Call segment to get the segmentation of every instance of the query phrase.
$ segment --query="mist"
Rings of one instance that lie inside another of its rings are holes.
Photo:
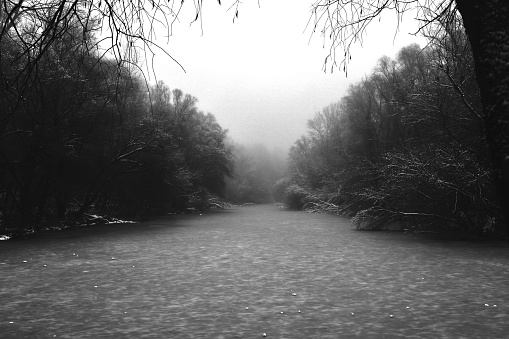
[[[239,17],[233,22],[233,13],[216,4],[205,5],[202,21],[191,25],[184,21],[175,25],[172,36],[160,38],[160,43],[179,63],[174,62],[161,52],[156,54],[153,64],[156,78],[162,80],[172,88],[178,88],[197,97],[201,109],[214,115],[223,128],[227,129],[231,138],[242,144],[263,144],[269,149],[277,147],[287,150],[306,130],[306,122],[324,107],[339,100],[351,84],[357,82],[374,67],[378,59],[384,55],[394,56],[400,48],[414,42],[425,45],[425,39],[411,34],[418,30],[410,12],[406,21],[399,22],[394,15],[383,15],[380,21],[371,24],[360,42],[351,49],[352,58],[346,69],[332,68],[330,62],[324,70],[324,61],[329,52],[326,41],[317,34],[313,36],[307,24],[310,17],[309,3],[284,0],[277,1],[245,2],[239,9]],[[181,18],[195,18],[190,5],[189,12],[181,12]]]
[[[274,201],[273,193],[273,189],[277,181],[283,178],[286,174],[288,166],[287,159],[287,152],[281,148],[275,148],[269,149],[263,144],[249,144],[243,145],[230,140],[229,145],[233,155],[233,171],[231,176],[226,179],[225,195],[224,196],[227,201],[237,204],[254,203],[269,203]]]

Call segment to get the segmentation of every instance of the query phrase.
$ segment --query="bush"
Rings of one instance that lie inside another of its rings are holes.
[[[285,193],[286,191],[292,184],[291,180],[288,178],[283,178],[275,182],[273,189],[273,197],[275,201],[279,202],[283,202],[284,200]]]
[[[288,208],[299,210],[303,209],[306,204],[315,200],[314,196],[309,193],[303,188],[295,184],[291,184],[293,185],[288,186],[284,193],[283,201]]]

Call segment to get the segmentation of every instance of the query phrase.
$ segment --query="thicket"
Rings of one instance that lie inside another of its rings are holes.
[[[500,210],[493,182],[493,170],[484,131],[481,100],[475,77],[472,54],[464,31],[459,23],[430,36],[428,45],[424,48],[414,44],[401,49],[394,60],[383,56],[370,75],[348,89],[347,93],[340,101],[325,108],[308,121],[308,132],[292,146],[289,153],[290,169],[287,178],[277,184],[275,190],[290,207],[315,211],[327,211],[352,217],[356,229],[370,229],[398,228],[418,232],[430,232],[463,237],[502,236]]]
[[[197,107],[197,99],[178,90],[171,91],[162,81],[149,87],[136,70],[136,65],[109,60],[99,48],[92,29],[84,29],[83,22],[69,22],[64,26],[55,29],[55,38],[49,46],[37,39],[37,28],[28,25],[15,35],[4,35],[0,43],[0,226],[6,233],[24,232],[59,224],[79,221],[87,213],[102,213],[119,217],[137,218],[151,214],[193,208],[204,208],[210,198],[224,194],[225,177],[231,174],[232,154],[226,144],[227,132],[218,124],[213,115],[201,112]],[[42,54],[32,54],[38,46],[48,49]],[[40,59],[34,64],[33,55]]]

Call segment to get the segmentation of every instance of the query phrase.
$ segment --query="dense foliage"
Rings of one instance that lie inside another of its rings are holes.
[[[213,116],[199,111],[196,98],[176,90],[171,91],[163,82],[149,88],[129,64],[120,65],[99,54],[98,49],[85,46],[96,46],[92,35],[84,32],[78,24],[74,30],[67,27],[42,56],[34,70],[25,73],[25,68],[31,61],[20,39],[4,37],[1,41],[0,78],[0,227],[9,230],[43,227],[82,218],[86,213],[95,212],[117,216],[138,217],[149,214],[189,208],[203,208],[210,197],[223,195],[226,176],[231,174],[232,156],[225,143],[226,131],[221,128]]]
[[[276,189],[290,207],[312,210],[323,210],[353,216],[354,225],[360,229],[396,228],[477,237],[496,232],[500,214],[493,182],[493,172],[484,132],[480,96],[475,77],[472,56],[467,39],[462,29],[449,27],[441,36],[435,35],[428,46],[422,49],[414,44],[401,49],[395,60],[385,57],[381,58],[372,73],[360,82],[351,86],[341,101],[325,108],[308,122],[308,133],[296,142],[290,150],[290,175],[276,185]]]

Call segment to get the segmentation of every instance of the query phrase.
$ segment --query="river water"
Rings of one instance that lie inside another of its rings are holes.
[[[334,338],[507,338],[509,331],[509,250],[505,244],[479,244],[427,240],[399,233],[353,231],[347,219],[325,214],[310,214],[284,210],[271,205],[234,208],[197,215],[170,216],[139,224],[106,225],[77,230],[49,233],[35,239],[0,242],[0,338],[263,338]]]

